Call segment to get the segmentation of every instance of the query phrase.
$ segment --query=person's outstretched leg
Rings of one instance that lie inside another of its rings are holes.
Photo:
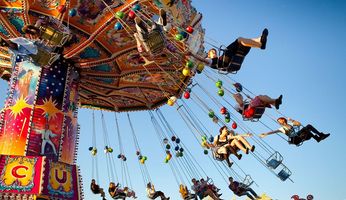
[[[303,140],[308,140],[312,138],[313,138],[318,142],[319,142],[324,139],[328,137],[331,134],[324,134],[320,132],[315,128],[312,125],[308,124],[308,125],[304,127],[299,131],[300,133],[300,138],[301,136]]]
[[[223,154],[223,159],[226,160],[227,163],[230,168],[233,164],[233,162],[229,159],[229,155],[227,154]]]
[[[230,146],[226,149],[228,149],[229,153],[235,155],[238,159],[239,160],[240,160],[242,156],[240,153],[239,155],[237,151],[234,147]]]
[[[255,198],[259,198],[259,197],[255,191],[251,188],[247,188],[246,191],[251,193]]]
[[[310,124],[309,124],[304,127],[304,128],[308,130],[310,132],[317,134],[321,139],[322,140],[328,137],[330,134],[325,134],[319,131],[314,127]]]
[[[235,147],[239,148],[241,150],[245,153],[247,153],[246,148],[236,139],[234,139],[231,143],[232,146]]]
[[[273,99],[270,97],[266,95],[259,95],[257,96],[263,103],[268,104],[275,106],[276,109],[279,109],[279,107],[282,103],[282,95],[280,95],[277,99]]]
[[[276,99],[274,99],[266,95],[260,95],[256,96],[264,103],[267,104],[275,105],[275,103]]]
[[[250,144],[246,139],[242,137],[238,137],[238,139],[245,147],[253,152],[254,150],[254,146],[250,145]]]
[[[161,198],[161,200],[169,199],[169,197],[168,199],[162,191],[158,191],[154,194],[157,194],[158,195],[156,196]],[[155,196],[156,195],[154,195],[154,196]]]
[[[105,193],[103,189],[101,187],[100,189],[100,193],[101,197],[105,197]]]
[[[208,189],[205,191],[205,195],[206,194],[212,198],[214,200],[219,200],[219,196],[218,198],[210,189]]]
[[[250,194],[251,193],[246,192],[245,194],[248,198],[252,200],[256,200],[257,199]]]
[[[239,37],[237,40],[240,44],[247,47],[251,47],[265,49],[266,47],[268,33],[268,29],[264,29],[261,36],[257,38],[247,38]]]
[[[240,44],[247,47],[252,47],[259,48],[261,47],[260,38],[261,37],[257,38],[252,38],[254,39],[240,37],[237,39]]]

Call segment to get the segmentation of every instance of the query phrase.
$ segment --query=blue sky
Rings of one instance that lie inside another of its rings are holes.
[[[319,143],[311,140],[300,147],[291,146],[274,136],[264,139],[284,156],[284,161],[293,173],[292,178],[294,182],[281,182],[251,156],[246,156],[238,163],[242,169],[251,175],[258,185],[253,187],[259,194],[265,192],[274,198],[282,200],[289,199],[294,193],[304,197],[308,194],[313,194],[317,200],[346,200],[345,186],[346,172],[346,151],[343,147],[346,136],[343,130],[346,122],[344,102],[346,102],[345,77],[346,52],[344,48],[346,44],[346,3],[342,1],[295,0],[291,1],[277,1],[273,0],[261,1],[208,0],[200,1],[194,0],[193,4],[203,15],[203,25],[206,29],[207,41],[212,42],[211,38],[221,44],[227,45],[238,37],[258,37],[265,27],[269,29],[268,45],[266,50],[252,49],[243,64],[241,71],[231,77],[242,83],[253,92],[257,94],[267,94],[274,97],[283,94],[283,104],[280,109],[285,115],[298,120],[305,124],[311,123],[320,130],[332,134],[328,139]],[[177,186],[168,165],[163,163],[164,154],[156,137],[147,112],[130,113],[134,124],[134,128],[143,152],[149,158],[147,164],[152,179],[157,189],[162,190],[170,196],[172,200],[180,199]],[[220,175],[211,163],[203,154],[201,147],[194,139],[174,108],[166,106],[161,108],[172,126],[208,174],[222,190],[224,199],[230,199],[233,195],[227,188]],[[86,199],[100,199],[89,191],[91,177],[91,158],[88,148],[91,144],[92,127],[91,110],[82,109],[79,113],[79,122],[81,126],[81,132],[78,163],[81,167],[84,182]],[[133,185],[140,199],[145,199],[145,192],[135,154],[135,149],[125,114],[120,114],[120,127]],[[118,150],[115,128],[114,117],[112,113],[105,113],[107,121],[107,128],[117,155]],[[193,110],[205,124],[215,135],[219,129],[208,119],[208,116],[191,103]],[[108,184],[104,155],[99,153],[101,186],[106,188]],[[196,81],[203,84],[217,98],[214,83],[210,81],[203,75],[198,75]],[[102,130],[99,111],[97,112],[98,146],[100,152],[103,147]],[[258,134],[269,130],[262,126],[257,123],[246,123]],[[7,90],[6,84],[2,80],[0,90],[4,97]],[[265,118],[264,122],[274,129],[278,126]],[[120,164],[116,159],[118,172],[120,172]],[[203,95],[200,91],[195,90],[195,95]],[[277,117],[278,113],[270,111],[271,114]],[[233,100],[225,99],[233,104]],[[207,99],[204,95],[200,98]]]

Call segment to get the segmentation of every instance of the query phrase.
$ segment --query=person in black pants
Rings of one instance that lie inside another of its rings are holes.
[[[289,144],[293,144],[298,145],[302,144],[304,141],[309,140],[313,138],[318,142],[319,142],[325,139],[331,135],[329,133],[325,134],[317,130],[316,128],[309,124],[305,126],[301,126],[303,125],[298,121],[289,118],[287,119],[283,117],[281,117],[277,119],[278,123],[282,126],[277,130],[276,130],[266,133],[260,134],[260,138],[261,136],[262,138],[275,133],[283,133],[287,135],[289,139],[288,140]]]
[[[114,182],[110,182],[109,188],[108,191],[110,195],[113,199],[120,199],[125,200],[127,195],[124,192],[124,191],[119,188],[119,182],[116,186]]]
[[[104,200],[105,200],[105,194],[103,189],[101,188],[100,187],[100,186],[96,184],[95,179],[92,179],[90,187],[91,191],[95,194],[100,194],[103,199]]]
[[[190,52],[187,52],[187,55],[195,58],[201,62],[214,69],[218,69],[224,71],[230,72],[234,72],[240,70],[243,61],[245,57],[249,52],[252,47],[256,48],[265,49],[266,47],[268,33],[268,29],[264,29],[261,36],[257,38],[252,38],[252,39],[240,37],[238,38],[224,49],[222,55],[219,57],[216,49],[214,48],[210,49],[208,52],[207,58],[203,58]],[[231,64],[235,62],[237,64]]]

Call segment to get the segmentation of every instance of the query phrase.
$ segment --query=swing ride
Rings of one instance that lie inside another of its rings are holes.
[[[291,172],[284,162],[283,156],[253,131],[247,121],[261,123],[261,117],[273,118],[265,112],[265,107],[256,107],[253,114],[249,117],[243,114],[239,117],[234,104],[225,99],[232,99],[234,94],[239,93],[256,96],[239,83],[224,74],[230,73],[235,74],[240,69],[246,54],[243,49],[239,48],[227,64],[223,63],[224,68],[232,67],[233,71],[204,69],[204,64],[191,55],[204,56],[204,30],[201,25],[202,15],[196,11],[189,0],[168,1],[164,0],[55,0],[50,1],[6,0],[0,2],[0,76],[9,83],[8,95],[1,113],[0,126],[0,199],[83,199],[83,186],[79,168],[76,163],[80,127],[77,122],[78,108],[92,109],[92,141],[89,149],[92,159],[92,192],[104,199],[106,190],[113,199],[135,198],[136,194],[131,182],[131,174],[128,169],[127,158],[128,149],[122,143],[122,131],[119,126],[118,113],[125,112],[142,176],[144,187],[147,191],[149,200],[159,196],[163,199],[169,199],[169,195],[156,189],[146,164],[148,157],[142,150],[129,111],[146,111],[161,147],[164,162],[170,167],[182,199],[212,198],[219,199],[217,184],[211,179],[190,150],[190,146],[167,119],[160,107],[166,104],[174,108],[194,137],[197,144],[201,143],[201,151],[219,172],[227,185],[230,175],[244,186],[244,194],[255,182],[250,175],[246,173],[234,159],[227,165],[225,161],[233,154],[242,153],[254,157],[261,165],[283,181],[291,180]],[[100,180],[98,162],[99,152],[97,144],[98,134],[102,134],[109,186],[109,190],[98,185]],[[227,136],[215,135],[201,120],[193,105],[219,127],[225,127]],[[110,140],[103,111],[114,112],[117,145]],[[211,94],[209,90],[195,80],[195,75],[202,73],[208,81],[216,83],[218,98]],[[189,190],[193,179],[197,179],[207,188],[204,193],[195,189]],[[96,133],[95,110],[101,110],[101,133]],[[116,167],[121,164],[121,177],[117,174]],[[257,199],[270,199],[267,195],[263,194]],[[221,45],[219,52],[226,51]],[[140,29],[144,30],[144,34],[140,36]],[[252,148],[246,147],[251,141]],[[235,89],[226,86],[236,85]],[[138,18],[144,23],[139,24]],[[215,109],[220,109],[220,115]]]

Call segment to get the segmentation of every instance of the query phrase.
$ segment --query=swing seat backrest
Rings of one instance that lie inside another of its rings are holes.
[[[159,30],[152,30],[148,35],[147,40],[146,38],[145,43],[147,47],[146,49],[152,54],[156,54],[161,53],[165,46],[165,42],[164,38],[162,34]]]
[[[275,169],[282,163],[283,159],[282,155],[278,152],[276,152],[272,154],[266,161],[267,166],[272,169]]]
[[[191,193],[184,198],[182,199],[187,200],[196,199],[196,194],[191,194]]]
[[[240,46],[234,54],[230,59],[227,69],[228,72],[234,74],[236,74],[241,68],[241,66],[243,62],[245,57],[249,51],[251,49],[248,47]]]
[[[41,33],[40,38],[48,42],[49,42],[50,45],[57,46],[61,47],[62,46],[67,42],[70,36],[69,34],[61,32],[60,31],[55,29],[51,27],[45,27],[41,26],[40,29]]]
[[[247,117],[246,118],[245,113],[244,111],[249,107],[249,103],[244,103],[243,112],[243,120],[246,121],[251,120],[249,121],[255,122],[259,121],[260,117],[261,118],[265,111],[265,107],[255,107],[254,109],[254,113],[251,117]]]
[[[292,174],[290,170],[286,167],[282,169],[277,175],[282,181],[284,181],[288,179],[291,175]]]
[[[281,162],[273,158],[274,159],[272,159],[268,161],[267,162],[267,166],[273,169],[276,169],[281,163]]]
[[[246,175],[242,183],[240,183],[240,187],[241,186],[244,188],[249,188],[254,182],[251,176],[250,175]]]
[[[287,180],[289,178],[290,174],[289,174],[283,170],[282,170],[278,173],[278,177],[283,181]]]

